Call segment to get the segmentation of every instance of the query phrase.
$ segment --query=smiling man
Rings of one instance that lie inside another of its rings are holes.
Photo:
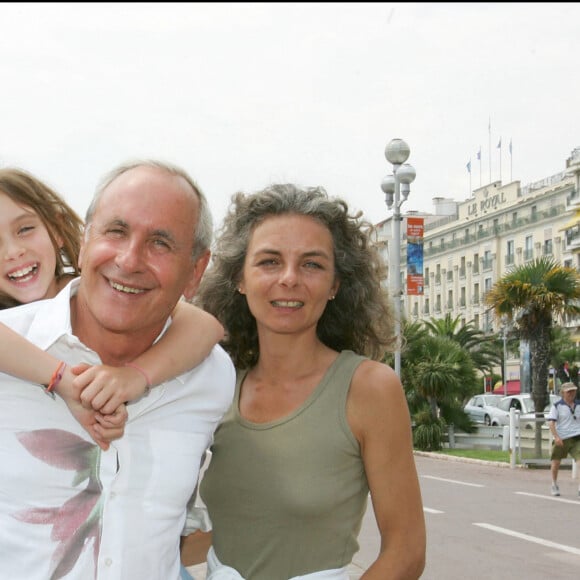
[[[235,379],[232,361],[218,345],[198,367],[152,390],[148,395],[128,405],[129,418],[124,435],[103,452],[70,414],[64,401],[47,398],[40,387],[0,373],[0,554],[0,578],[44,580],[52,578],[125,580],[129,579],[178,580],[180,572],[179,541],[185,520],[187,503],[195,488],[202,459],[216,427],[232,400]],[[123,166],[110,173],[98,190],[87,214],[87,225],[81,256],[82,274],[54,298],[1,312],[0,320],[70,365],[81,361],[121,366],[147,350],[171,323],[171,314],[180,297],[192,298],[209,260],[212,222],[205,197],[184,170],[166,164],[148,161]]]

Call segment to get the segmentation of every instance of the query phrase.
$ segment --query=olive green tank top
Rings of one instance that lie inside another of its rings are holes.
[[[213,523],[213,547],[221,563],[233,567],[247,580],[282,580],[316,571],[343,567],[350,563],[359,546],[357,540],[366,506],[369,489],[358,443],[350,429],[346,417],[346,399],[354,371],[365,358],[344,350],[335,360],[313,392],[300,408],[284,418],[268,423],[256,424],[243,419],[239,413],[240,386],[245,376],[242,372],[238,377],[233,404],[216,431],[210,464],[201,483],[200,492]]]

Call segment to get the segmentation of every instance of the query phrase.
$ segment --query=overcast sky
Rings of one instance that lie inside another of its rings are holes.
[[[512,140],[512,177],[523,185],[564,170],[566,157],[580,144],[579,3],[328,3],[1,3],[0,67],[2,83],[0,102],[0,166],[17,165],[38,175],[61,193],[82,216],[100,177],[119,162],[138,157],[158,157],[184,166],[206,193],[218,225],[234,191],[253,191],[275,181],[324,186],[331,195],[340,195],[375,224],[389,216],[379,184],[390,168],[384,156],[385,145],[394,137],[407,140],[417,176],[403,210],[433,211],[432,198],[438,196],[462,200],[469,197],[470,177],[466,165],[471,158],[471,189],[490,182],[490,151],[492,181],[499,179],[500,151],[503,183],[510,182],[509,144]]]

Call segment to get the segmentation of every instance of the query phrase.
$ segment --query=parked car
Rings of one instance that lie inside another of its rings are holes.
[[[491,414],[490,409],[495,408],[503,397],[501,395],[485,394],[477,395],[471,398],[464,407],[465,413],[469,416],[472,421],[489,425],[491,424]]]
[[[510,408],[514,408],[520,412],[520,421],[523,421],[535,419],[535,409],[533,400],[530,393],[523,393],[525,394],[512,395],[501,398],[497,406],[492,409],[490,415],[492,426],[498,426],[509,425]],[[560,399],[559,395],[549,394],[549,402],[543,410],[544,414],[548,412],[552,404]],[[531,428],[533,423],[526,423],[526,427]]]

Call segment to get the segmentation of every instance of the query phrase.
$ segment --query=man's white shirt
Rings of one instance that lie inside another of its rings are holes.
[[[122,438],[113,442],[107,452],[102,451],[73,417],[62,400],[49,398],[41,387],[0,372],[0,579],[46,580],[50,578],[117,580],[177,580],[179,576],[179,540],[186,516],[186,506],[196,486],[203,455],[211,442],[214,430],[231,403],[235,386],[235,373],[231,358],[217,345],[202,363],[191,371],[152,389],[148,395],[128,405],[129,418]],[[100,358],[72,335],[70,320],[70,299],[79,284],[77,278],[53,298],[0,312],[0,320],[51,354],[71,365],[80,363],[99,364]]]

